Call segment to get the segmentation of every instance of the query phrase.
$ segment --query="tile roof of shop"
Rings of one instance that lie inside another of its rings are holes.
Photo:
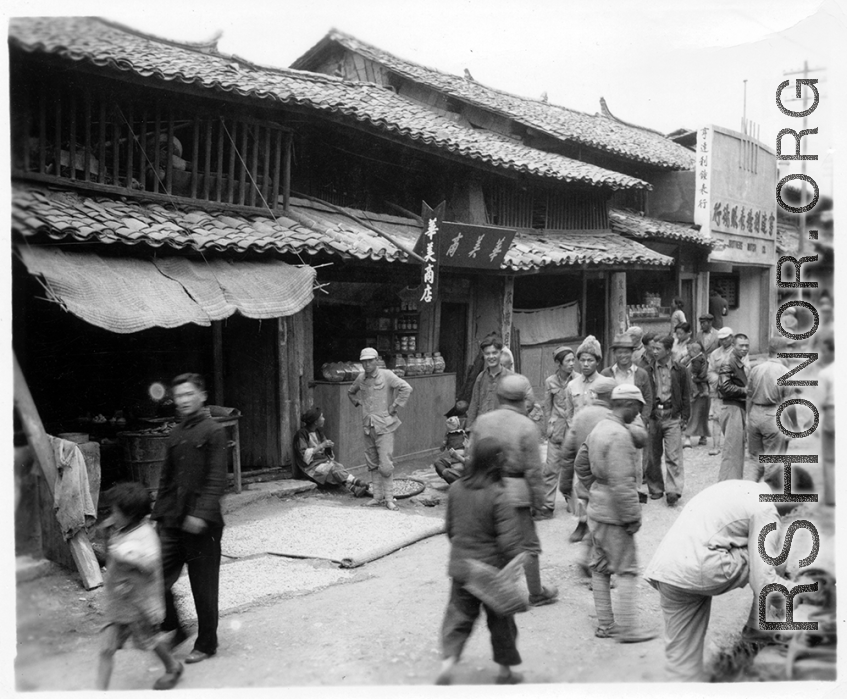
[[[632,238],[674,241],[691,243],[712,249],[717,245],[712,238],[691,227],[659,220],[621,209],[609,209],[609,223],[612,230]]]
[[[405,60],[337,30],[331,30],[325,38],[291,65],[294,67],[307,67],[310,58],[334,42],[413,81],[424,84],[443,93],[504,115],[559,139],[589,146],[633,160],[670,170],[685,170],[694,168],[694,153],[655,131],[623,123],[619,120],[602,115],[592,115],[542,101],[522,97],[483,85],[473,80],[449,74]]]
[[[674,263],[673,258],[657,253],[634,241],[608,230],[589,230],[585,231],[548,231],[540,232],[519,231],[505,257],[504,264],[513,270],[528,270],[571,265],[590,266],[628,266],[632,265],[669,266]]]
[[[77,17],[48,17],[44,18],[15,18],[10,21],[10,43],[26,51],[59,55],[64,58],[131,73],[141,77],[194,85],[248,97],[308,107],[331,116],[340,115],[440,151],[501,169],[564,182],[623,189],[651,189],[644,181],[569,158],[533,149],[503,135],[463,126],[381,86],[295,70],[257,66],[239,58],[218,53],[214,45],[204,46],[182,44],[152,36],[97,18]]]
[[[273,253],[312,255],[321,253],[362,260],[404,261],[409,259],[399,248],[343,213],[302,199],[292,198],[291,214],[280,213],[275,220],[268,216],[206,211],[190,207],[180,210],[157,203],[130,202],[101,196],[17,184],[13,186],[12,209],[13,229],[26,238],[44,238],[67,242],[95,242],[104,244],[163,246],[186,250]],[[614,232],[605,231],[519,231],[504,261],[504,267],[517,271],[569,265],[671,265],[674,261]],[[377,227],[405,247],[412,248],[422,229],[413,219],[356,210],[346,210]]]
[[[275,217],[206,210],[190,207],[178,209],[158,203],[127,201],[102,196],[16,185],[13,189],[12,206],[13,227],[25,237],[44,236],[56,240],[126,245],[143,245],[200,251],[270,252],[314,255],[323,252],[349,258],[394,261],[406,256],[388,241],[344,216],[294,198],[290,216],[281,213]],[[375,224],[412,247],[419,232],[418,227],[398,225],[399,217],[369,215]]]

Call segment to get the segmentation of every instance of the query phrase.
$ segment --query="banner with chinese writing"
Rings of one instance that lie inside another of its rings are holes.
[[[500,269],[504,258],[516,234],[517,231],[493,227],[450,222],[443,222],[441,229],[441,236],[439,250],[439,263],[444,266],[486,269]]]

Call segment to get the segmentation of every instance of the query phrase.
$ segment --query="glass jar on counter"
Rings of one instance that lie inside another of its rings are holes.
[[[414,355],[410,354],[406,356],[406,376],[415,376],[419,374],[419,365]]]
[[[397,354],[394,359],[394,365],[392,370],[397,376],[402,377],[406,374],[406,363],[404,359],[402,354]]]
[[[427,352],[423,356],[423,362],[424,374],[432,374],[434,371],[434,363],[433,359],[432,354]]]
[[[446,367],[445,361],[439,351],[435,351],[433,358],[433,365],[434,363],[433,373],[442,373],[445,371]]]

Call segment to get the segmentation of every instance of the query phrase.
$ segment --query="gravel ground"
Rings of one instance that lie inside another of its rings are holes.
[[[325,561],[300,561],[274,556],[266,555],[258,558],[234,561],[221,566],[219,612],[221,616],[252,605],[259,605],[277,597],[307,594],[339,582],[344,582],[352,578],[352,573]],[[196,614],[187,575],[183,575],[173,588],[177,609],[184,623],[196,623]]]
[[[316,504],[294,504],[243,523],[236,524],[225,529],[222,542],[222,550],[227,556],[240,557],[269,552],[329,559],[335,561],[366,558],[370,552],[386,550],[393,546],[399,548],[405,542],[443,531],[443,524],[428,517],[411,514],[409,507],[392,513],[384,508],[348,507],[326,503]]]

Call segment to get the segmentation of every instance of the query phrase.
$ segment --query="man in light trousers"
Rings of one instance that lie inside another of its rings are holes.
[[[379,354],[372,348],[364,348],[359,355],[365,371],[358,375],[348,390],[348,396],[354,406],[362,408],[366,463],[372,479],[374,498],[366,504],[370,506],[384,505],[390,510],[398,510],[394,497],[394,466],[393,462],[394,434],[401,422],[397,415],[397,409],[406,405],[412,390],[409,384],[392,372],[378,367]]]

